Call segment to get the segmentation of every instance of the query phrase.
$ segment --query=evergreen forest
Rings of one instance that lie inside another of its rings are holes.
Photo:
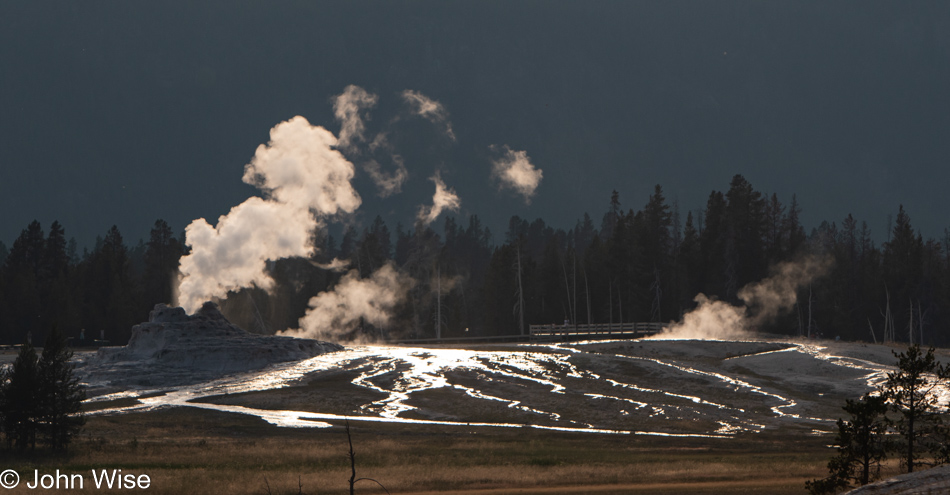
[[[386,329],[364,324],[352,330],[353,337],[420,338],[442,337],[510,335],[525,333],[529,324],[656,322],[676,321],[694,306],[697,293],[738,304],[740,288],[768,276],[776,264],[813,254],[833,259],[829,273],[800,290],[795,308],[757,331],[869,341],[882,339],[886,328],[894,340],[940,346],[950,342],[950,229],[938,239],[926,239],[913,227],[910,214],[898,204],[883,242],[876,244],[867,223],[850,216],[807,228],[799,220],[802,207],[794,196],[783,203],[777,196],[759,192],[741,175],[734,176],[727,192],[711,191],[702,210],[684,212],[665,198],[659,184],[642,208],[629,207],[615,190],[598,219],[585,212],[569,230],[548,225],[543,219],[511,218],[503,235],[493,235],[474,214],[466,218],[445,217],[436,224],[388,227],[380,216],[366,226],[347,225],[339,241],[325,231],[313,232],[315,254],[309,259],[281,259],[267,264],[275,283],[273,290],[245,289],[220,302],[224,315],[251,332],[270,333],[296,326],[311,297],[332,289],[344,273],[325,268],[335,258],[349,260],[349,267],[365,278],[388,262],[415,280]],[[104,339],[117,346],[127,342],[133,325],[146,320],[154,304],[173,302],[179,258],[188,253],[183,234],[176,234],[164,220],[156,220],[147,239],[130,245],[115,226],[82,252],[57,221],[45,227],[32,221],[9,246],[0,242],[0,345],[42,341],[55,326],[71,338]]]

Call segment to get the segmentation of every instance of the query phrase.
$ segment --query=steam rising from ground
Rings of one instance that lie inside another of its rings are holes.
[[[460,206],[460,200],[453,188],[447,188],[438,173],[429,179],[436,184],[436,190],[433,197],[433,206],[420,206],[417,219],[425,225],[430,225],[445,209],[457,211]]]
[[[412,109],[414,113],[430,121],[443,129],[444,133],[453,141],[457,140],[452,128],[448,112],[442,104],[418,92],[410,90],[405,90],[402,94],[402,98]]]
[[[530,161],[525,151],[515,151],[504,145],[504,156],[493,161],[492,176],[499,179],[502,187],[506,187],[514,190],[523,196],[526,203],[529,203],[537,188],[543,176],[542,170],[536,168]]]
[[[708,298],[703,294],[698,294],[693,300],[698,303],[697,308],[683,316],[683,320],[668,327],[659,337],[664,338],[701,339],[733,339],[747,335],[746,325],[747,311],[746,307],[738,307],[723,301]]]
[[[340,340],[346,338],[346,334],[358,326],[361,319],[377,327],[384,327],[388,322],[393,309],[402,299],[414,282],[410,277],[399,272],[390,264],[386,264],[366,279],[361,279],[357,271],[353,270],[343,276],[332,292],[323,292],[312,298],[306,315],[299,320],[300,329],[287,330],[278,333],[296,337]]]
[[[220,218],[214,228],[202,217],[186,227],[186,242],[192,252],[180,260],[179,304],[192,314],[205,301],[226,296],[229,291],[255,286],[267,289],[272,287],[273,281],[265,272],[266,261],[289,257],[306,257],[314,252],[309,235],[328,216],[343,212],[351,213],[359,207],[361,199],[350,183],[354,173],[354,166],[334,149],[337,139],[327,130],[310,124],[305,118],[298,116],[275,126],[271,131],[269,144],[258,147],[250,163],[245,168],[244,181],[265,191],[265,198],[251,197]]]
[[[817,278],[825,275],[830,268],[832,259],[828,257],[810,256],[798,261],[781,263],[774,268],[771,276],[759,282],[748,284],[738,292],[738,296],[751,311],[753,317],[751,325],[765,323],[771,321],[778,316],[792,309],[797,301],[797,293],[798,289],[807,285]]]
[[[698,294],[694,299],[698,304],[697,308],[685,315],[682,321],[671,324],[658,338],[706,339],[732,339],[746,337],[750,331],[761,325],[772,321],[777,317],[793,308],[797,300],[797,290],[825,274],[830,267],[831,258],[810,256],[801,260],[781,263],[774,268],[771,276],[763,280],[746,285],[738,292],[738,296],[743,302],[744,306],[736,306],[726,302],[708,298],[703,294]]]

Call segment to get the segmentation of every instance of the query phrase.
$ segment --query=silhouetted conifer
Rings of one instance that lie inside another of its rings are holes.
[[[37,369],[37,404],[39,432],[44,443],[53,450],[65,450],[73,437],[81,428],[85,422],[80,406],[85,397],[85,393],[73,371],[74,366],[69,361],[73,354],[67,347],[67,338],[55,327],[44,343],[43,351]]]
[[[38,360],[34,347],[27,341],[21,346],[17,357],[12,366],[3,373],[0,389],[0,414],[2,418],[3,431],[11,447],[22,452],[28,447],[35,447],[38,417],[40,416],[38,394],[39,383],[38,368]]]

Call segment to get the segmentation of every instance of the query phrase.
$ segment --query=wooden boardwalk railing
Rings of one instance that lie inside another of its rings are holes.
[[[563,325],[559,324],[529,325],[529,335],[512,335],[469,337],[453,337],[406,339],[393,340],[388,343],[409,345],[422,344],[451,344],[484,343],[525,342],[548,342],[582,340],[611,339],[638,338],[660,333],[665,324],[654,322],[647,323],[641,322],[636,323],[628,322],[612,324],[593,324]]]
[[[529,325],[530,340],[534,342],[570,340],[625,338],[638,338],[658,333],[662,331],[664,324],[657,322],[625,322],[627,323],[604,324],[566,324]]]

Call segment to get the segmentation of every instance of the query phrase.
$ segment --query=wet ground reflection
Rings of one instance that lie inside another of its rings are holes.
[[[722,437],[780,427],[797,427],[807,431],[830,431],[844,398],[854,398],[878,382],[889,368],[883,359],[837,355],[816,344],[788,342],[661,341],[653,340],[540,345],[512,345],[461,349],[442,347],[360,346],[294,363],[285,363],[258,371],[235,374],[195,384],[171,387],[145,386],[110,392],[108,373],[89,381],[91,393],[106,392],[88,399],[90,406],[100,405],[92,414],[115,414],[169,407],[194,407],[255,416],[275,425],[289,427],[324,427],[341,420],[511,428],[522,427],[551,430],[622,434]],[[255,403],[247,393],[269,391],[290,395],[315,377],[344,370],[351,387],[372,392],[373,399],[356,399],[347,413],[323,408],[319,402],[302,410],[287,410]]]

